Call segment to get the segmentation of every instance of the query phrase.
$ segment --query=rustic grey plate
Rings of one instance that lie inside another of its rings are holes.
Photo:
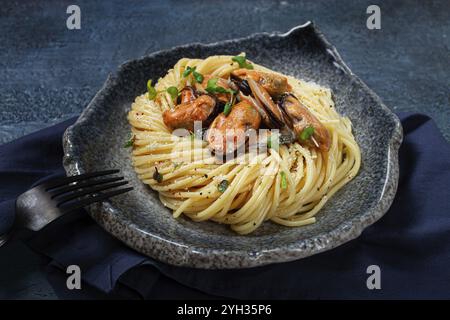
[[[357,237],[363,230],[381,217],[392,203],[397,186],[398,176],[398,149],[402,139],[402,132],[399,120],[361,80],[352,73],[342,60],[336,50],[312,23],[307,23],[284,34],[274,33],[255,34],[246,38],[209,44],[192,44],[154,53],[145,57],[124,63],[115,74],[111,75],[74,125],[68,128],[64,136],[64,165],[68,175],[111,168],[119,168],[135,188],[132,192],[90,207],[90,214],[103,228],[134,249],[159,260],[175,265],[204,268],[243,268],[298,259],[331,249]],[[354,125],[354,133],[362,151],[362,165],[359,175],[334,196],[319,213],[315,224],[297,228],[289,228],[267,222],[253,234],[245,236],[236,235],[225,226],[209,222],[196,223],[184,218],[173,219],[170,211],[161,204],[155,192],[139,181],[131,165],[129,149],[122,148],[129,135],[130,130],[126,116],[135,97],[146,91],[146,82],[150,77],[155,81],[177,62],[180,57],[205,57],[218,54],[237,54],[243,51],[255,62],[296,77],[314,81],[333,90],[338,111],[351,119]]]

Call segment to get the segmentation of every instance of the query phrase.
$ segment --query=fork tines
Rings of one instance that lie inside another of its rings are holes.
[[[106,170],[104,171],[92,172],[79,175],[62,178],[47,183],[43,186],[50,195],[52,200],[56,201],[56,206],[65,212],[80,208],[90,204],[104,200],[109,198],[132,190],[132,187],[122,188],[116,188],[128,184],[128,181],[124,180],[124,176],[116,176],[98,179],[102,177],[120,172],[120,170]]]

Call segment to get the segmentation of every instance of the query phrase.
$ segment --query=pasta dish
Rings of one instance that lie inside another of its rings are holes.
[[[357,175],[361,162],[360,148],[353,137],[351,120],[339,115],[335,108],[331,90],[322,86],[273,71],[251,61],[243,53],[237,56],[211,56],[205,59],[182,58],[167,73],[154,84],[149,79],[146,92],[136,98],[127,117],[131,126],[131,138],[125,145],[132,148],[132,160],[135,170],[141,181],[157,192],[162,203],[172,210],[174,218],[184,215],[194,221],[208,220],[228,225],[239,234],[249,234],[268,220],[285,226],[294,227],[310,224],[316,221],[316,215],[330,197]]]

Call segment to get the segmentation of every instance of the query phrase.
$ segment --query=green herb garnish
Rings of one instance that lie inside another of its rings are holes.
[[[193,76],[196,82],[198,83],[202,83],[204,79],[203,75],[194,70],[193,72]]]
[[[155,167],[155,172],[153,174],[153,179],[157,181],[159,183],[161,183],[163,180],[163,176],[160,172],[159,174],[157,167]]]
[[[224,193],[228,187],[229,183],[227,180],[223,180],[219,183],[218,188],[219,192]]]
[[[154,100],[156,97],[157,93],[156,89],[152,86],[152,80],[148,80],[147,84],[148,94],[148,99],[150,100]]]
[[[194,80],[198,83],[202,83],[204,78],[202,74],[196,71],[196,67],[191,68],[191,67],[188,66],[183,73],[183,77],[187,77],[192,73]]]
[[[179,167],[183,165],[183,162],[177,163],[175,162],[173,163],[175,171],[178,167]]]
[[[182,75],[184,76],[182,77],[186,77],[194,71],[195,71],[196,67],[191,68],[190,66],[187,66]]]
[[[276,133],[274,133],[269,136],[268,135],[267,142],[267,146],[268,148],[272,148],[276,150],[278,150],[279,142],[279,135]]]
[[[126,141],[125,145],[124,143],[124,148],[127,148],[132,147],[135,141],[135,135],[132,135],[128,141]]]
[[[170,95],[173,100],[175,100],[178,96],[178,91],[177,87],[173,86],[170,87],[165,90],[170,94]]]
[[[283,171],[280,172],[281,178],[281,187],[282,189],[286,189],[287,187],[287,182],[286,173]]]
[[[224,111],[223,112],[225,116],[229,116],[228,115],[231,111],[232,110],[232,106],[231,102],[227,102],[224,107]]]
[[[311,138],[314,133],[314,127],[310,126],[304,128],[300,134],[299,137],[301,141],[305,141]]]
[[[226,89],[222,87],[217,85],[218,78],[212,78],[208,80],[208,81],[206,89],[207,92],[212,94],[217,93],[226,93],[235,94],[235,91],[230,89]]]
[[[240,68],[253,69],[253,65],[247,62],[245,56],[234,56],[233,58],[232,56],[232,61],[236,62],[238,63]]]

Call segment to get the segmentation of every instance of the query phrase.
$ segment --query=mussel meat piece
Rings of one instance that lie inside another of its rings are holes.
[[[278,101],[278,105],[283,109],[285,113],[290,119],[294,133],[300,143],[304,143],[310,146],[315,147],[323,151],[327,151],[330,149],[331,141],[330,134],[323,124],[310,112],[308,108],[304,105],[291,93],[284,93]],[[304,129],[311,126],[314,128],[312,136],[305,141],[301,140],[300,136]]]
[[[231,82],[235,84],[239,90],[240,91],[245,95],[247,95],[247,96],[251,94],[251,90],[247,80],[246,80],[231,73],[230,76],[230,78]]]
[[[225,103],[229,102],[231,94],[229,93],[214,93],[214,95],[218,100],[223,102]],[[219,86],[225,89],[230,89],[230,84],[228,80],[219,77],[217,81],[217,86]],[[213,78],[218,78],[208,74],[204,76],[203,81],[199,86],[202,90],[206,90],[206,89],[208,85],[208,81]]]
[[[244,144],[249,130],[256,130],[260,127],[261,119],[259,112],[247,101],[241,101],[233,106],[231,112],[226,116],[222,113],[217,116],[210,126],[207,133],[206,138],[209,149],[217,155],[225,156],[226,155],[232,153]]]
[[[274,125],[272,120],[271,120],[270,116],[267,112],[262,104],[256,99],[250,95],[244,95],[241,91],[238,95],[239,102],[240,101],[244,101],[248,103],[254,107],[259,113],[262,121],[268,128],[272,128]]]
[[[285,117],[283,112],[281,108],[272,100],[272,98],[266,90],[252,78],[248,78],[247,80],[252,92],[253,97],[260,102],[264,109],[267,113],[270,120],[266,125],[270,128],[281,128],[289,124],[289,119]]]
[[[288,82],[286,77],[277,74],[264,72],[260,71],[245,69],[238,69],[231,72],[231,76],[234,79],[238,78],[243,79],[247,79],[251,78],[264,88],[268,93],[269,95],[274,96],[280,95],[291,90],[292,89]]]
[[[163,112],[163,122],[172,130],[179,128],[184,128],[190,131],[194,131],[194,121],[201,121],[203,127],[207,127],[215,118],[220,111],[221,105],[215,98],[209,95],[200,95],[199,97],[192,101],[180,104],[171,110],[167,110]]]
[[[193,87],[189,86],[185,86],[180,92],[179,96],[177,98],[177,104],[181,104],[191,102],[196,99],[199,95],[198,93]]]

